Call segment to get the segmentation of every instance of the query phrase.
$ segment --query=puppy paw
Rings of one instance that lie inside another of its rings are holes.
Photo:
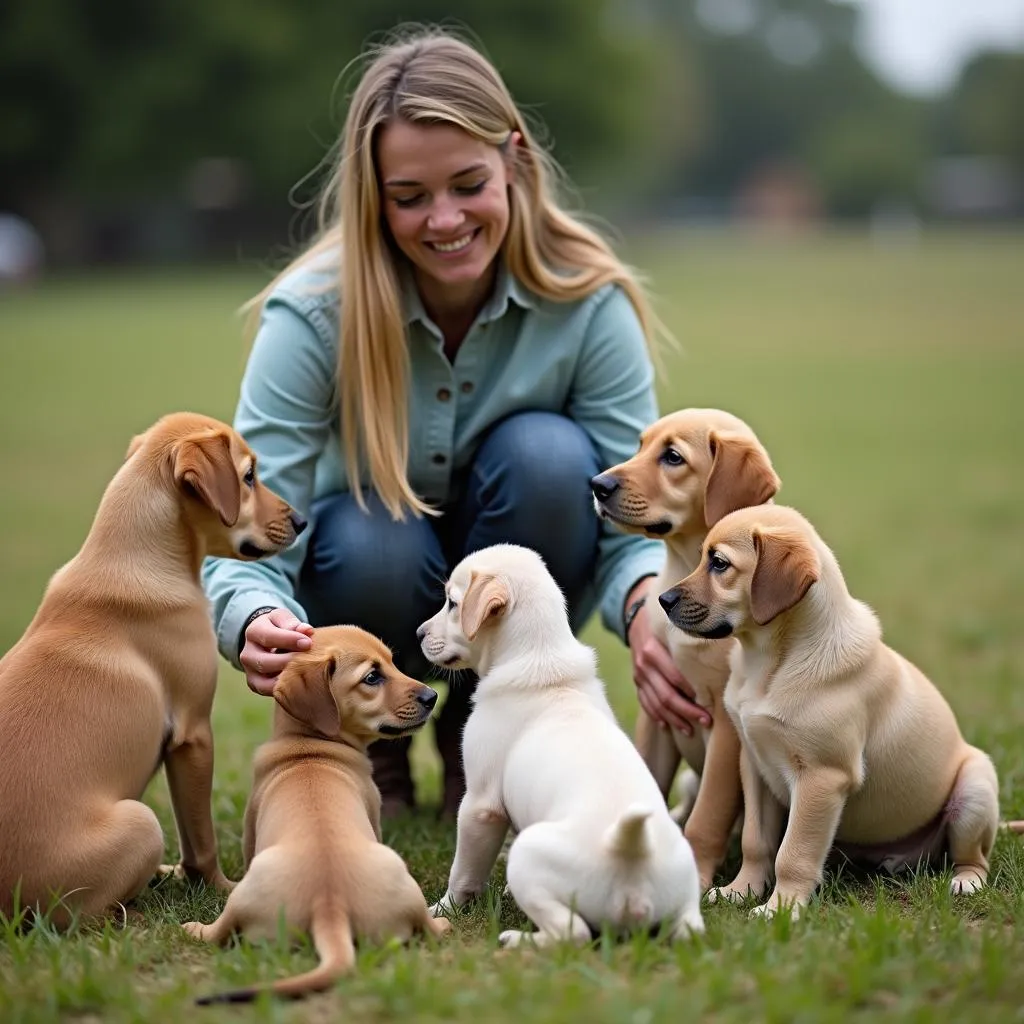
[[[953,895],[969,895],[979,891],[985,886],[985,882],[975,871],[971,871],[956,874],[952,879],[950,885],[950,890]]]
[[[188,922],[181,925],[182,929],[191,937],[196,940],[203,941],[203,931],[205,926],[198,922]]]
[[[507,930],[500,933],[498,940],[500,946],[504,948],[513,948],[527,944],[532,944],[532,933],[516,930]]]
[[[162,864],[157,867],[156,877],[160,879],[166,879],[185,880],[186,876],[184,868],[182,864]]]
[[[719,887],[709,889],[705,894],[705,898],[710,905],[719,901],[737,904],[743,902],[750,893],[750,890],[742,890],[733,888],[729,886]]]
[[[794,902],[783,903],[773,895],[765,904],[752,908],[749,913],[749,920],[763,919],[767,920],[782,912],[786,912],[793,921],[799,918],[801,911],[801,904]]]
[[[434,938],[439,939],[443,939],[449,936],[452,930],[451,922],[446,917],[436,917],[431,921],[430,930]]]

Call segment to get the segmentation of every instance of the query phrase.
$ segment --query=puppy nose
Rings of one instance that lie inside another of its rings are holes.
[[[428,711],[434,707],[438,696],[435,690],[425,686],[417,695],[416,700]]]
[[[681,598],[681,592],[678,587],[674,587],[658,596],[659,603],[667,614],[670,614],[673,609],[679,602]]]
[[[423,623],[417,628],[416,632],[416,636],[417,640],[422,641],[427,631],[427,624]]]
[[[619,489],[620,485],[617,479],[613,476],[609,474],[600,474],[593,477],[590,481],[590,485],[595,498],[599,501],[605,501],[609,498]]]
[[[308,524],[306,519],[293,510],[290,517],[293,528],[296,535],[297,536],[303,532]]]

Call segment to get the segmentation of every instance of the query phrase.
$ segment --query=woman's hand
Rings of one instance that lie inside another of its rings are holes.
[[[277,608],[254,619],[245,630],[245,643],[239,656],[249,688],[255,693],[266,696],[271,695],[279,675],[294,653],[310,649],[312,642],[313,626],[299,621],[292,612],[284,608]]]
[[[627,635],[633,664],[633,679],[637,689],[638,700],[645,713],[662,727],[671,726],[688,736],[693,734],[693,722],[709,727],[712,719],[706,710],[694,702],[695,692],[674,663],[668,650],[652,632],[649,601],[638,611],[629,627]],[[651,587],[651,578],[639,582],[630,593],[626,602],[627,608]]]

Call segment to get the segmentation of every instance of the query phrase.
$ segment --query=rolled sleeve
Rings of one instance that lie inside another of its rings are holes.
[[[637,450],[640,433],[658,417],[654,383],[654,374],[642,326],[629,298],[619,287],[611,287],[595,295],[595,308],[587,327],[567,412],[590,436],[603,469],[629,459]],[[602,523],[595,579],[603,625],[624,640],[623,615],[626,596],[640,578],[660,572],[664,559],[664,545],[659,541],[620,532],[607,522]]]
[[[336,415],[335,369],[329,323],[315,323],[308,312],[275,295],[268,299],[244,374],[234,425],[255,453],[260,481],[308,518],[314,492],[317,463],[328,442]],[[308,530],[283,552],[258,563],[219,558],[206,558],[202,573],[203,586],[211,603],[219,650],[237,668],[240,631],[248,616],[263,604],[286,607],[302,620],[306,613],[295,597],[296,582],[308,549]]]

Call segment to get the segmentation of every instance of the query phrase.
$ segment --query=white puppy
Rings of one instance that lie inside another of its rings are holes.
[[[632,743],[616,722],[596,670],[594,651],[576,640],[569,626],[563,596],[538,554],[521,546],[497,545],[469,555],[455,569],[447,585],[447,604],[418,630],[424,654],[437,666],[473,668],[480,676],[462,743],[467,789],[458,814],[457,848],[446,893],[432,910],[436,915],[462,905],[484,889],[509,826],[518,833],[508,854],[507,879],[513,898],[539,929],[535,934],[508,930],[499,937],[504,946],[530,939],[541,945],[563,940],[590,942],[592,930],[607,925],[619,931],[663,925],[673,939],[703,932],[699,880],[692,851],[668,812],[657,785]]]

